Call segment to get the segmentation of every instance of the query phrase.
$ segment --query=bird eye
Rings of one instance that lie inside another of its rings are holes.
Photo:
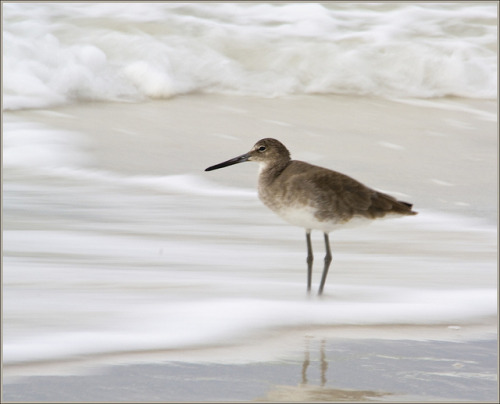
[[[260,146],[258,150],[260,152],[264,152],[266,149],[266,147],[264,146]]]

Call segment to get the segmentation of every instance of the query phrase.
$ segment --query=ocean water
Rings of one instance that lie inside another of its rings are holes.
[[[3,67],[3,234],[3,360],[6,365],[61,360],[95,355],[229,346],[272,336],[276,331],[331,326],[432,325],[444,329],[476,324],[497,314],[496,227],[490,222],[420,208],[418,217],[384,222],[362,231],[343,232],[334,246],[334,261],[323,298],[307,294],[304,231],[285,224],[261,206],[254,188],[224,186],[203,174],[133,175],[101,169],[95,162],[95,151],[84,133],[53,128],[21,118],[12,110],[45,109],[45,114],[59,114],[49,108],[92,101],[136,102],[200,92],[263,97],[309,94],[338,94],[413,99],[452,96],[489,100],[496,98],[497,78],[496,4],[475,3],[439,4],[268,4],[134,3],[105,4],[3,3],[4,32]],[[323,255],[322,239],[315,234],[316,259],[313,285],[316,289]]]
[[[497,91],[497,3],[448,3],[420,3],[400,4],[378,3],[354,4],[326,4],[146,3],[97,4],[69,3],[64,4],[42,3],[3,4],[3,105],[6,110],[43,107],[87,100],[124,100],[133,101],[171,97],[182,94],[202,92],[271,97],[293,94],[351,94],[406,98],[428,98],[448,96],[495,99]]]
[[[382,222],[362,230],[345,231],[333,236],[334,260],[324,296],[307,295],[304,230],[288,226],[261,205],[253,188],[224,187],[202,175],[132,176],[97,169],[89,161],[91,153],[85,153],[85,143],[78,133],[59,131],[8,117],[5,122],[3,277],[3,356],[5,364],[60,360],[86,355],[201,348],[232,345],[272,336],[275,331],[309,327],[360,325],[435,325],[443,328],[477,323],[496,314],[496,229],[491,222],[424,210],[416,217]],[[323,250],[319,235],[314,235],[316,259],[313,289],[318,287]]]

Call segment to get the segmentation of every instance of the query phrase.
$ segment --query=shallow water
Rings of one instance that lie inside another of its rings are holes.
[[[309,339],[304,340],[301,351],[287,356],[286,360],[267,362],[254,361],[250,363],[207,363],[171,362],[125,366],[116,366],[98,374],[79,376],[29,377],[23,383],[7,384],[4,389],[4,399],[11,401],[73,401],[77,400],[94,401],[152,401],[201,402],[205,401],[328,402],[348,401],[423,402],[494,401],[497,395],[496,357],[490,353],[496,350],[496,341],[482,341],[454,343],[439,341],[392,341],[373,339],[364,340],[342,339]]]
[[[440,324],[444,325],[473,323],[496,314],[496,229],[487,223],[448,214],[422,210],[417,217],[381,222],[365,229],[340,232],[333,235],[334,261],[324,297],[305,294],[305,245],[303,231],[283,223],[261,205],[253,189],[224,187],[200,175],[179,175],[154,177],[128,176],[75,166],[77,159],[70,159],[73,163],[31,170],[31,164],[12,166],[4,173],[4,361],[8,364],[30,361],[51,360],[83,355],[158,349],[162,350],[226,345],[249,338],[264,337],[276,329],[331,325]],[[316,240],[315,288],[319,277],[323,248],[319,235]],[[61,159],[69,158],[72,154],[62,153]]]

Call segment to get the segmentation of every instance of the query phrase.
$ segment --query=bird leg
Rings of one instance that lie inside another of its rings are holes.
[[[311,288],[312,277],[313,255],[312,247],[311,242],[311,230],[307,228],[306,232],[307,250],[307,262],[308,266],[307,279],[307,291],[310,292]]]
[[[331,249],[330,251],[329,235],[325,231],[324,235],[326,254],[324,260],[324,267],[320,285],[318,293],[318,295],[321,295],[325,284],[327,275],[332,260]]]

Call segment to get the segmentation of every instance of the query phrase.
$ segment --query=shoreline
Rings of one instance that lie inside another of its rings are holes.
[[[349,325],[302,327],[291,329],[276,329],[268,331],[266,335],[256,335],[240,341],[226,344],[162,350],[156,349],[103,353],[60,359],[25,362],[4,363],[4,381],[11,383],[19,378],[35,376],[54,376],[66,374],[80,375],[90,365],[99,368],[147,363],[178,362],[192,363],[249,364],[255,362],[275,362],[289,355],[290,351],[300,350],[301,341],[308,339],[322,339],[331,341],[342,340],[362,341],[371,340],[424,342],[429,341],[451,343],[496,340],[497,332],[495,318],[485,318],[473,324],[427,325],[402,325],[392,324],[372,326],[360,325]]]
[[[159,401],[195,402],[214,401],[303,401],[369,401],[373,399],[393,402],[436,401],[494,401],[497,394],[496,358],[484,354],[497,346],[495,338],[457,340],[427,339],[379,339],[372,337],[353,339],[346,335],[333,338],[324,335],[308,333],[301,338],[301,343],[275,359],[243,361],[228,360],[229,349],[216,350],[203,360],[189,360],[180,352],[169,359],[159,360],[156,353],[149,353],[150,359],[124,360],[103,366],[82,366],[82,372],[77,373],[64,371],[64,365],[54,365],[54,374],[43,374],[24,377],[10,377],[10,381],[4,380],[4,402],[37,401],[44,397],[53,401]],[[262,354],[262,346],[253,352]],[[209,356],[221,358],[226,360],[212,360]],[[289,343],[281,338],[281,345]]]

